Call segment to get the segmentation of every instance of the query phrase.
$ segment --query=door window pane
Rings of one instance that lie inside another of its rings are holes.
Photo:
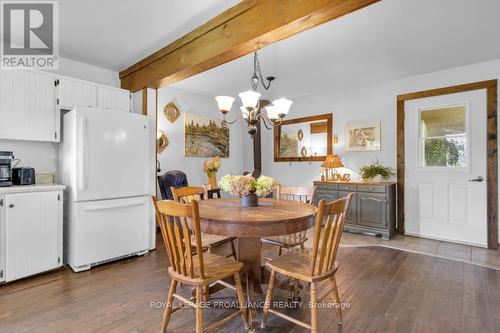
[[[468,166],[467,153],[467,138],[466,105],[447,107],[424,110],[420,112],[421,167],[441,167],[464,168]]]
[[[465,106],[462,106],[443,108],[427,110],[421,111],[421,137],[436,137],[453,135],[466,134],[466,111]]]

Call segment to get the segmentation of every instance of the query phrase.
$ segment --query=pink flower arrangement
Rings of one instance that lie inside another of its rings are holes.
[[[225,191],[239,197],[246,196],[254,193],[258,196],[265,196],[270,193],[277,184],[274,178],[266,176],[262,176],[256,179],[250,175],[242,176],[235,176],[227,175],[222,177],[219,183],[220,188]]]

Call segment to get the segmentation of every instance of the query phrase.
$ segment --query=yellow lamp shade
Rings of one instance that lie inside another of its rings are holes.
[[[329,154],[321,166],[322,168],[326,168],[328,169],[344,167],[344,166],[339,157],[337,154]]]

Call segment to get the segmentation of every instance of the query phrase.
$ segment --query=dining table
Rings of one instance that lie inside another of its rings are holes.
[[[199,201],[199,209],[201,232],[230,237],[237,237],[237,260],[244,264],[242,273],[245,277],[243,280],[246,285],[247,296],[250,301],[254,293],[262,294],[262,286],[264,282],[262,273],[261,254],[261,238],[291,234],[307,230],[313,226],[316,209],[314,205],[291,200],[278,200],[270,198],[259,198],[257,207],[243,207],[239,198],[220,198],[222,199],[203,200]]]

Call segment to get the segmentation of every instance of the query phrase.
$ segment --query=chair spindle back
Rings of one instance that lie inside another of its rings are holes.
[[[199,214],[198,201],[193,199],[189,204],[176,202],[171,200],[158,201],[153,195],[153,203],[155,207],[158,223],[159,223],[162,235],[172,268],[177,273],[190,278],[197,277],[204,278],[205,274],[204,267]],[[190,230],[194,232],[196,244],[192,244]],[[194,271],[194,263],[197,259],[199,263],[197,272]],[[192,246],[196,248],[196,254],[193,255]],[[188,223],[188,218],[191,222],[191,229]]]
[[[175,201],[183,203],[189,203],[193,200],[203,200],[207,198],[206,191],[204,187],[187,186],[179,188],[171,187],[171,190]]]
[[[319,201],[315,225],[314,238],[312,250],[311,275],[321,275],[333,269],[346,217],[352,197],[352,192],[346,197],[327,203],[323,200]],[[328,216],[322,232],[322,221],[324,216]]]

